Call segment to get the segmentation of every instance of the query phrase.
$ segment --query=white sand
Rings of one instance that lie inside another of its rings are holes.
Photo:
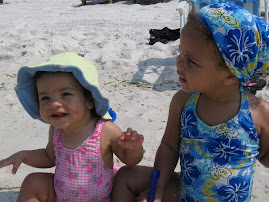
[[[179,88],[179,85],[175,69],[175,61],[178,54],[179,40],[167,44],[157,43],[152,46],[148,45],[149,39],[149,32],[150,28],[161,29],[166,26],[173,30],[179,27],[179,15],[176,10],[177,0],[173,0],[167,3],[147,4],[140,1],[141,4],[132,4],[131,0],[125,1],[119,1],[112,4],[96,4],[81,6],[80,0],[4,0],[4,4],[0,4],[0,118],[0,159],[7,157],[17,151],[45,147],[48,137],[48,125],[34,120],[23,109],[14,92],[17,72],[20,66],[38,64],[46,60],[52,55],[66,51],[75,51],[96,65],[99,73],[99,81],[105,95],[110,98],[110,104],[117,113],[118,117],[116,123],[123,131],[128,127],[132,127],[145,136],[144,147],[146,151],[141,165],[153,165],[155,154],[165,129],[169,104],[172,97]],[[11,174],[11,166],[0,169],[0,201],[15,201],[18,188],[26,175],[34,171],[44,171],[22,165],[15,176]],[[258,163],[254,182],[253,201],[268,201],[269,195],[269,170]],[[269,91],[265,88],[257,94],[269,101]],[[141,82],[134,85],[133,82]]]

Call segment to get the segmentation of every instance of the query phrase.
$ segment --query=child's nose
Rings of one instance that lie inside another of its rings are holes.
[[[55,98],[51,100],[50,107],[53,108],[57,108],[62,106],[62,103],[59,99]]]
[[[176,60],[176,66],[178,70],[182,70],[184,67],[183,59],[180,53]]]

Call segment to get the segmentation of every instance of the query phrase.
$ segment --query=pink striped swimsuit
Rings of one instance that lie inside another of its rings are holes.
[[[54,150],[56,159],[55,162],[56,169],[55,167],[54,185],[57,197],[57,201],[91,202],[109,202],[113,181],[113,169],[107,168],[103,161],[100,150],[100,137],[103,125],[105,121],[104,119],[100,119],[85,141],[78,147],[74,149],[69,149],[64,146],[61,141],[61,129],[55,129],[53,138]]]

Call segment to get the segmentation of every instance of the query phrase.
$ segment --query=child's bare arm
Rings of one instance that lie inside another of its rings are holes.
[[[263,100],[260,100],[260,104],[258,110],[259,114],[258,112],[257,120],[259,121],[260,129],[260,133],[259,137],[260,141],[260,147],[259,152],[258,159],[265,167],[269,168],[269,103]]]
[[[143,149],[142,144],[144,139],[142,135],[140,135],[135,131],[133,131],[130,129],[123,133],[119,127],[114,124],[110,122],[106,122],[103,127],[103,129],[102,133],[107,134],[106,137],[109,136],[109,143],[111,151],[124,163],[127,165],[134,165],[138,164],[141,160],[143,156]]]
[[[179,158],[179,154],[181,137],[181,125],[180,118],[182,110],[184,106],[191,94],[182,91],[178,91],[174,96],[171,102],[170,106],[168,119],[166,129],[160,145],[157,152],[155,160],[154,167],[160,170],[160,178],[157,189],[156,196],[157,197],[161,198],[162,193],[164,189],[168,183],[173,173]]]
[[[21,163],[23,163],[33,167],[42,168],[49,168],[54,166],[54,162],[53,157],[51,152],[53,152],[53,145],[51,141],[51,134],[49,138],[50,139],[47,145],[46,149],[28,150],[24,150],[16,153],[7,158],[0,161],[0,168],[10,165],[13,165],[12,173],[15,175]]]

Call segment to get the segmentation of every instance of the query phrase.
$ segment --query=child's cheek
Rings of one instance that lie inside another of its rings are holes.
[[[40,104],[39,109],[39,110],[41,117],[45,120],[47,117],[45,108],[44,104]]]

